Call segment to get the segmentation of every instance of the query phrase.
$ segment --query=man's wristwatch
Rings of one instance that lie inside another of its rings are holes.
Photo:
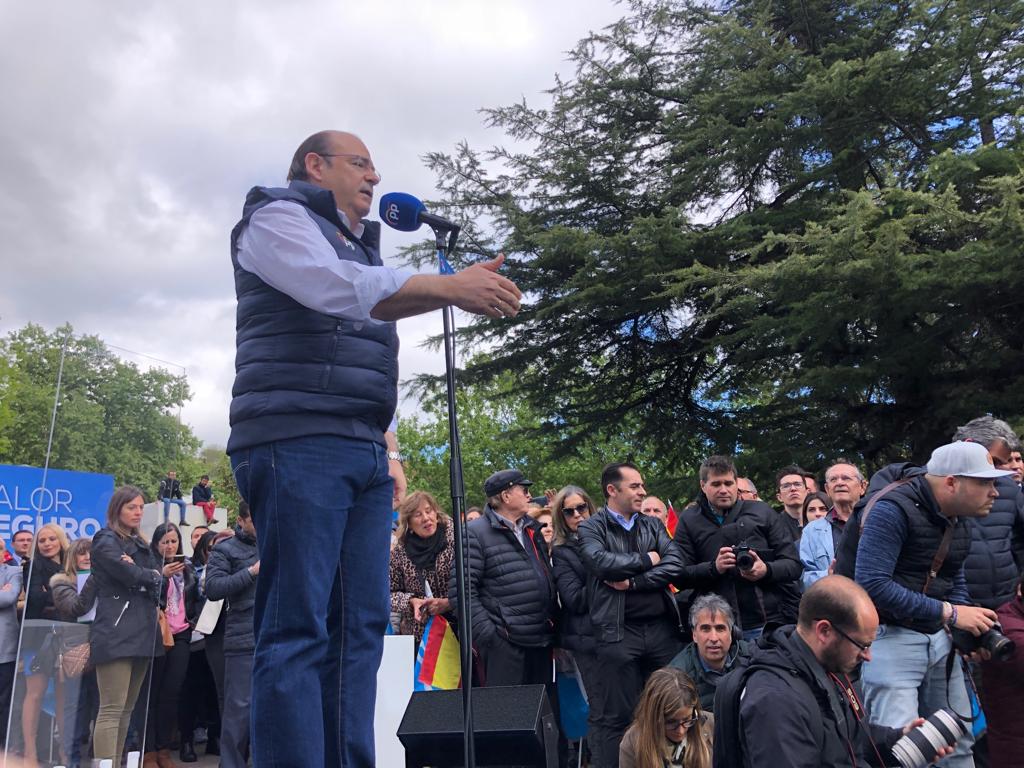
[[[393,461],[397,461],[404,464],[405,456],[399,451],[387,451],[387,458]]]

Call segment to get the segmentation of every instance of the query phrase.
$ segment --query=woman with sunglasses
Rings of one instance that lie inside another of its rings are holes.
[[[638,702],[633,722],[627,730],[620,745],[619,768],[712,768],[713,715],[701,711],[698,693],[692,681],[680,669],[665,667],[654,672],[648,680]]]
[[[596,655],[596,643],[591,623],[587,587],[587,572],[580,555],[580,544],[577,533],[579,525],[596,511],[586,491],[577,486],[569,485],[560,490],[551,501],[552,555],[552,569],[561,604],[558,647],[572,655],[579,670],[587,696],[589,707],[587,740],[591,744],[597,744],[603,717],[603,676],[599,668]]]

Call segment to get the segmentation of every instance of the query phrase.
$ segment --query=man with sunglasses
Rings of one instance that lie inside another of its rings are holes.
[[[395,434],[398,370],[397,320],[451,305],[499,319],[517,313],[520,294],[514,283],[496,273],[504,257],[476,264],[452,276],[414,274],[385,267],[379,251],[379,223],[366,221],[380,177],[366,145],[352,133],[323,130],[302,141],[291,160],[287,187],[255,187],[248,193],[242,216],[230,238],[237,299],[236,374],[230,411],[231,433],[227,447],[237,484],[254,517],[261,564],[254,609],[255,651],[253,674],[253,763],[264,768],[375,764],[373,721],[376,679],[389,612],[388,567],[391,509],[404,495],[405,481]],[[316,530],[316,544],[310,545],[309,530]]]
[[[739,669],[719,685],[715,703],[715,764],[751,768],[770,765],[824,768],[894,764],[890,749],[901,736],[924,721],[913,717],[901,727],[871,726],[859,685],[848,676],[860,662],[870,660],[879,617],[865,590],[843,576],[827,576],[811,585],[800,601],[798,624],[774,629],[762,637],[745,669]]]

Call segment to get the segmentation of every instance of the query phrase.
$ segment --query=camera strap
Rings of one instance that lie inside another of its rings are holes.
[[[948,709],[966,723],[973,723],[978,717],[966,716],[956,711],[949,699],[949,690],[951,678],[955,662],[960,658],[954,645],[950,650],[946,663],[945,677],[946,679],[946,701]],[[961,661],[961,667],[965,682],[965,687],[968,687],[974,694],[976,700],[980,701],[969,667]],[[969,714],[973,716],[973,707]]]

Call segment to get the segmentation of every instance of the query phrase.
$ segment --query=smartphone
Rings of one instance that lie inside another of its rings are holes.
[[[183,554],[175,554],[165,559],[169,562],[184,562],[187,556]]]

